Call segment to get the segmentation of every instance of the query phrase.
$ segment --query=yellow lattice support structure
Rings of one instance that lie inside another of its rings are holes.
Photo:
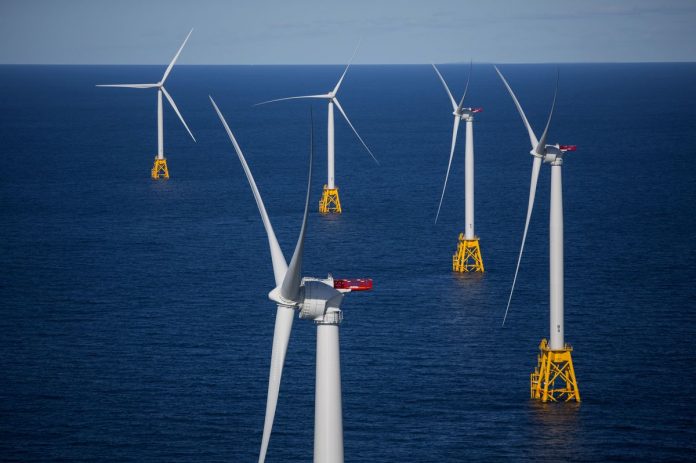
[[[530,390],[531,398],[546,402],[555,402],[562,401],[567,402],[573,400],[577,402],[581,401],[573,364],[571,353],[573,349],[567,343],[562,350],[550,350],[546,339],[543,339],[539,346],[540,352],[537,366],[530,376]]]
[[[481,254],[478,236],[470,240],[466,239],[464,234],[460,232],[457,250],[452,259],[452,267],[454,272],[484,272],[484,267]]]
[[[330,188],[326,185],[324,185],[322,197],[319,203],[319,212],[324,214],[329,213],[335,213],[339,214],[342,212],[341,207],[340,201],[338,193],[338,188]]]
[[[169,179],[169,175],[168,170],[166,159],[161,159],[155,158],[155,160],[151,172],[151,178],[154,180],[161,179]]]

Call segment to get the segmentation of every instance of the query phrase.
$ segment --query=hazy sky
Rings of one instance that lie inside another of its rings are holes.
[[[263,0],[251,1],[229,0],[108,0],[0,0],[0,63],[101,64],[156,64],[168,62],[191,27],[195,30],[179,62],[183,64],[268,64],[343,63],[348,59],[359,38],[364,38],[355,63],[414,63],[475,61],[482,62],[557,62],[696,61],[696,0],[508,0],[429,0],[414,1],[382,0]]]

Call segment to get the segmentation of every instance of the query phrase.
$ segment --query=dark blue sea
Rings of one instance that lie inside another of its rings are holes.
[[[434,220],[448,159],[452,123],[451,106],[430,66],[352,66],[338,95],[349,117],[382,164],[377,166],[336,113],[336,176],[344,212],[341,216],[321,216],[316,208],[326,176],[326,104],[314,103],[317,143],[304,267],[305,276],[373,277],[375,290],[345,297],[341,349],[346,460],[352,462],[569,461],[684,461],[696,459],[696,214],[696,64],[560,65],[559,94],[548,141],[579,145],[564,163],[566,339],[572,345],[582,404],[539,404],[529,399],[529,375],[536,363],[538,343],[548,335],[548,233],[549,167],[543,167],[526,250],[507,323],[501,327],[524,225],[531,163],[528,137],[512,102],[490,65],[474,65],[467,103],[485,108],[475,121],[476,225],[487,273],[480,275],[453,275],[450,262],[463,224],[463,141],[461,137],[439,223]],[[0,66],[0,461],[46,461],[249,462],[257,459],[263,423],[275,306],[267,297],[274,283],[266,236],[242,168],[207,97],[213,94],[244,150],[287,259],[295,246],[302,216],[309,146],[309,102],[295,101],[252,108],[265,99],[330,91],[343,70],[341,66],[175,66],[166,85],[199,142],[193,143],[170,108],[165,106],[165,148],[171,179],[155,183],[148,177],[156,149],[156,92],[149,90],[95,88],[95,84],[157,82],[165,66]],[[300,319],[294,325],[268,457],[268,462],[308,462],[312,460],[315,326]],[[542,132],[553,95],[556,65],[501,65],[538,133]],[[441,69],[457,98],[463,91],[468,65],[443,65]]]

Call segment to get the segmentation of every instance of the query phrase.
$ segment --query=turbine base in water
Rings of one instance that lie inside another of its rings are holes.
[[[155,160],[151,172],[151,177],[153,180],[164,179],[169,179],[169,175],[168,170],[166,159],[161,159],[155,158]]]
[[[319,203],[319,212],[323,214],[330,213],[334,213],[338,214],[342,213],[340,201],[338,193],[338,188],[330,188],[326,185],[324,185],[322,197]]]
[[[573,400],[577,402],[581,401],[573,364],[571,353],[573,349],[568,343],[562,350],[551,350],[548,345],[547,340],[543,339],[539,346],[540,351],[537,366],[530,376],[530,390],[531,398],[544,402],[567,402]]]
[[[459,241],[456,253],[452,256],[452,267],[453,271],[462,273],[475,272],[484,272],[484,267],[478,237],[468,240],[466,239],[464,234],[460,232]]]

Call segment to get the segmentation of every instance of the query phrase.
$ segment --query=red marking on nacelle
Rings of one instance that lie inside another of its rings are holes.
[[[361,278],[357,279],[334,279],[334,288],[339,289],[348,289],[352,291],[367,291],[373,289],[373,283],[372,279],[368,278]]]
[[[559,149],[562,151],[575,151],[577,150],[577,146],[575,145],[559,145]]]
[[[483,111],[483,108],[479,107],[477,108],[472,108],[471,111],[473,113],[478,113]]]

